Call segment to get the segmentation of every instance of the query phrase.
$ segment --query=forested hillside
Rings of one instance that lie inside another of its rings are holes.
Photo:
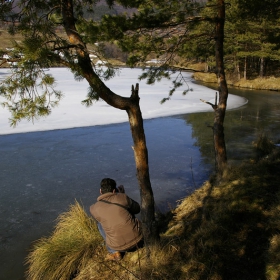
[[[226,11],[224,50],[224,59],[226,71],[229,78],[234,82],[241,80],[251,79],[275,76],[280,78],[280,29],[279,4],[276,0],[262,1],[250,1],[245,3],[239,0],[231,0],[227,2]],[[214,31],[212,23],[206,20],[199,23],[193,27],[189,27],[188,34],[183,34],[185,23],[183,21],[178,24],[170,24],[170,30],[168,33],[170,44],[173,44],[177,52],[172,54],[172,62],[169,58],[167,51],[160,55],[156,53],[156,49],[153,50],[151,45],[149,54],[145,59],[149,61],[156,58],[162,61],[166,64],[167,59],[169,64],[184,69],[193,67],[193,64],[201,64],[200,68],[194,69],[210,73],[215,71]],[[97,1],[92,14],[85,11],[85,18],[99,22],[104,15],[117,16],[125,14],[130,18],[133,13],[137,13],[137,9],[129,7],[128,8],[116,3],[110,8],[105,0]],[[123,46],[123,52],[120,52],[119,43],[115,41],[112,43],[104,42],[104,53],[106,58],[114,58],[126,63],[129,51],[131,56],[133,51],[140,52],[136,49],[138,44],[133,45],[134,50],[126,50],[127,46]],[[199,15],[206,18],[211,16],[213,12],[213,0],[206,0],[194,1],[200,4],[200,8],[195,11],[194,15]],[[160,39],[160,29],[155,27],[154,40],[164,40],[164,32]],[[182,3],[179,11],[186,15],[194,12],[186,9],[185,12]],[[2,21],[2,29],[7,28],[8,24]],[[14,8],[17,12],[16,4],[20,1],[15,1]],[[144,40],[143,38],[138,37],[138,40]],[[181,40],[182,35],[186,38]],[[151,44],[152,40],[147,43]]]
[[[128,8],[123,7],[122,5],[116,4],[111,7],[109,7],[105,0],[100,0],[96,5],[96,9],[95,7],[93,17],[91,13],[87,15],[88,18],[92,18],[95,20],[101,20],[102,16],[105,15],[117,15],[125,13],[129,15],[133,14],[132,13],[137,11],[136,9]]]
[[[239,0],[231,0],[227,2],[226,13],[224,47],[224,59],[227,75],[234,81],[268,77],[271,76],[280,77],[280,33],[279,4],[276,0],[266,1],[250,1],[245,3]],[[215,72],[214,28],[212,22],[206,19],[213,15],[213,7],[216,2],[212,0],[208,1],[195,1],[200,4],[200,8],[186,9],[185,11],[183,4],[178,8],[185,18],[187,14],[191,15],[200,16],[205,19],[194,25],[187,28],[188,33],[185,33],[185,26],[188,22],[181,21],[175,24],[174,22],[164,22],[165,27],[169,24],[170,27],[168,31],[158,28],[154,28],[154,39],[146,42],[147,46],[141,46],[142,50],[147,49],[149,44],[151,50],[145,60],[158,59],[166,64],[166,62],[174,66],[184,68],[191,68],[194,63],[199,63],[203,65],[202,71],[211,72]],[[112,10],[106,9],[104,5],[105,1],[101,1],[98,7],[98,16],[105,14],[117,15],[122,13],[125,10],[119,6]],[[169,41],[169,47],[165,47],[165,53],[162,49],[160,56],[156,49],[156,44],[152,45],[152,41],[161,40]],[[169,59],[168,51],[172,50],[172,44],[177,52],[172,54],[172,60]],[[133,45],[134,50],[129,49],[130,53],[134,51],[139,53],[139,49],[135,50],[138,44]],[[145,40],[144,35],[137,40]],[[152,55],[153,51],[158,54]],[[126,45],[122,47],[126,50]],[[182,40],[183,35],[185,39]]]

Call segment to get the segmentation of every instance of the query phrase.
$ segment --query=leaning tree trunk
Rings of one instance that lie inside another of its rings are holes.
[[[225,17],[225,4],[224,0],[217,0],[218,8],[218,12],[216,26],[216,39],[215,50],[216,66],[217,74],[219,82],[219,100],[218,105],[215,110],[215,114],[213,130],[214,140],[215,153],[216,171],[218,179],[221,178],[224,172],[227,165],[227,158],[225,141],[224,136],[224,121],[227,103],[228,91],[225,74],[223,56],[224,27]]]
[[[150,244],[159,237],[155,225],[154,198],[150,181],[148,161],[148,152],[147,150],[142,116],[139,104],[138,85],[136,87],[129,98],[118,95],[111,91],[102,81],[94,71],[92,67],[91,62],[86,45],[83,41],[76,28],[75,23],[75,19],[73,11],[73,4],[72,0],[61,0],[61,7],[65,31],[71,44],[76,47],[76,51],[78,56],[78,70],[97,94],[108,104],[118,109],[126,110],[128,114],[134,145],[134,151],[136,166],[141,198],[141,214],[143,225],[144,236],[146,244]]]

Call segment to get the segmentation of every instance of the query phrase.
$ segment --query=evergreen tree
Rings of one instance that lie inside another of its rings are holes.
[[[265,64],[279,59],[280,41],[279,33],[280,31],[279,18],[274,16],[278,13],[279,15],[279,6],[277,12],[277,5],[274,6],[274,13],[268,16],[271,6],[273,1],[268,1],[265,6],[266,8],[262,11],[259,9],[264,5],[258,6],[256,1],[250,7],[250,12],[247,1],[231,0],[230,5],[228,9],[226,25],[225,52],[226,62],[227,69],[232,72],[236,71],[240,79],[240,69],[243,69],[245,80],[247,76],[255,78],[257,75],[263,77],[265,74]]]
[[[62,66],[70,68],[76,80],[86,79],[89,85],[89,90],[87,98],[84,103],[89,106],[93,100],[103,99],[108,104],[116,108],[127,112],[134,144],[133,148],[135,157],[137,175],[141,197],[141,215],[145,240],[147,245],[158,238],[157,228],[155,222],[154,199],[150,181],[147,149],[142,116],[139,103],[139,85],[131,87],[131,97],[123,97],[115,93],[106,86],[104,82],[114,75],[114,69],[108,64],[101,68],[94,64],[89,57],[91,53],[103,58],[101,49],[98,44],[89,45],[88,42],[99,43],[99,36],[98,29],[94,28],[90,34],[86,33],[87,20],[84,16],[84,12],[91,13],[95,8],[95,1],[91,0],[82,1],[76,0],[53,0],[49,1],[39,0],[22,0],[18,2],[17,24],[11,25],[10,29],[11,33],[20,33],[24,37],[21,43],[15,43],[13,50],[9,50],[9,56],[18,63],[11,70],[11,75],[1,83],[0,93],[7,101],[3,103],[10,111],[12,115],[12,124],[16,125],[22,118],[31,119],[50,114],[52,109],[60,100],[62,93],[55,90],[55,79],[44,70],[54,66]]]

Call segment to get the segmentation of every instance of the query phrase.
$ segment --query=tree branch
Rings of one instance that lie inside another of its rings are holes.
[[[218,107],[217,102],[217,93],[216,91],[215,100],[215,104],[212,103],[204,100],[202,99],[200,99],[201,101],[207,104],[209,104],[215,111]]]

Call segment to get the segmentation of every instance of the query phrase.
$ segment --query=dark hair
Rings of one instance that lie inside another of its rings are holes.
[[[113,190],[116,190],[116,184],[115,180],[109,178],[106,178],[102,179],[102,180],[100,184],[101,186],[101,190],[102,194],[104,194],[108,192],[113,192]]]

